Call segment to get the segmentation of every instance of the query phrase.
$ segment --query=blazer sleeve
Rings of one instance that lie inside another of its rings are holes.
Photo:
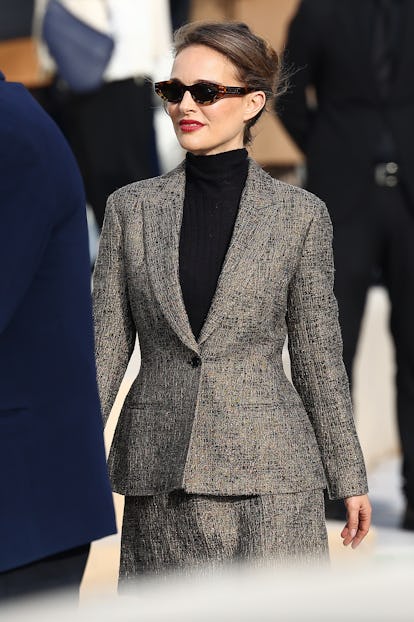
[[[366,493],[368,489],[364,461],[354,423],[348,379],[342,359],[342,342],[336,300],[333,293],[334,273],[332,246],[332,225],[325,205],[315,198],[313,217],[308,229],[298,267],[289,287],[287,316],[288,340],[293,383],[303,402],[314,430],[325,471],[330,499],[343,498]]]
[[[95,328],[95,343],[98,384],[104,424],[106,423],[120,386],[134,348],[136,332],[129,303],[126,279],[123,245],[123,235],[121,223],[116,207],[116,194],[110,197],[107,204],[104,223],[99,246],[99,250],[93,280],[93,305]]]

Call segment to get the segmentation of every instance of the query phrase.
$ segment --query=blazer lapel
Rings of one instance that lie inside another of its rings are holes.
[[[183,209],[185,186],[185,170],[183,163],[173,171],[165,177],[160,178],[161,184],[150,201],[144,204],[144,231],[147,260],[149,272],[154,292],[165,317],[174,331],[186,346],[198,353],[199,349],[190,325],[184,304],[179,279],[179,239]]]
[[[274,180],[261,169],[254,161],[249,160],[249,171],[245,187],[243,192],[232,238],[218,282],[215,294],[197,343],[201,345],[220,324],[224,312],[228,312],[239,297],[235,295],[249,278],[254,266],[254,260],[259,253],[262,242],[266,239],[267,223],[265,215],[261,209],[275,202]]]

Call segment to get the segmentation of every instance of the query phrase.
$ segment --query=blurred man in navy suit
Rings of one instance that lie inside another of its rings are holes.
[[[83,185],[73,157],[59,130],[23,86],[6,82],[0,73],[0,441],[0,599],[57,588],[78,590],[88,556],[90,542],[116,532],[113,505],[107,473],[96,379],[90,292],[90,271]]]

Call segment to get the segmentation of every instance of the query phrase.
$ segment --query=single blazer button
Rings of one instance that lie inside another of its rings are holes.
[[[193,356],[189,362],[190,365],[194,368],[196,368],[200,366],[201,365],[201,361],[200,357],[196,356]]]

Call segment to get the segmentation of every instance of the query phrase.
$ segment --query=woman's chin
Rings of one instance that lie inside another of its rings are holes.
[[[201,141],[194,136],[186,135],[180,135],[179,140],[180,144],[183,149],[192,153],[195,155],[203,155],[207,153],[211,147],[208,145],[206,145],[204,141]]]

